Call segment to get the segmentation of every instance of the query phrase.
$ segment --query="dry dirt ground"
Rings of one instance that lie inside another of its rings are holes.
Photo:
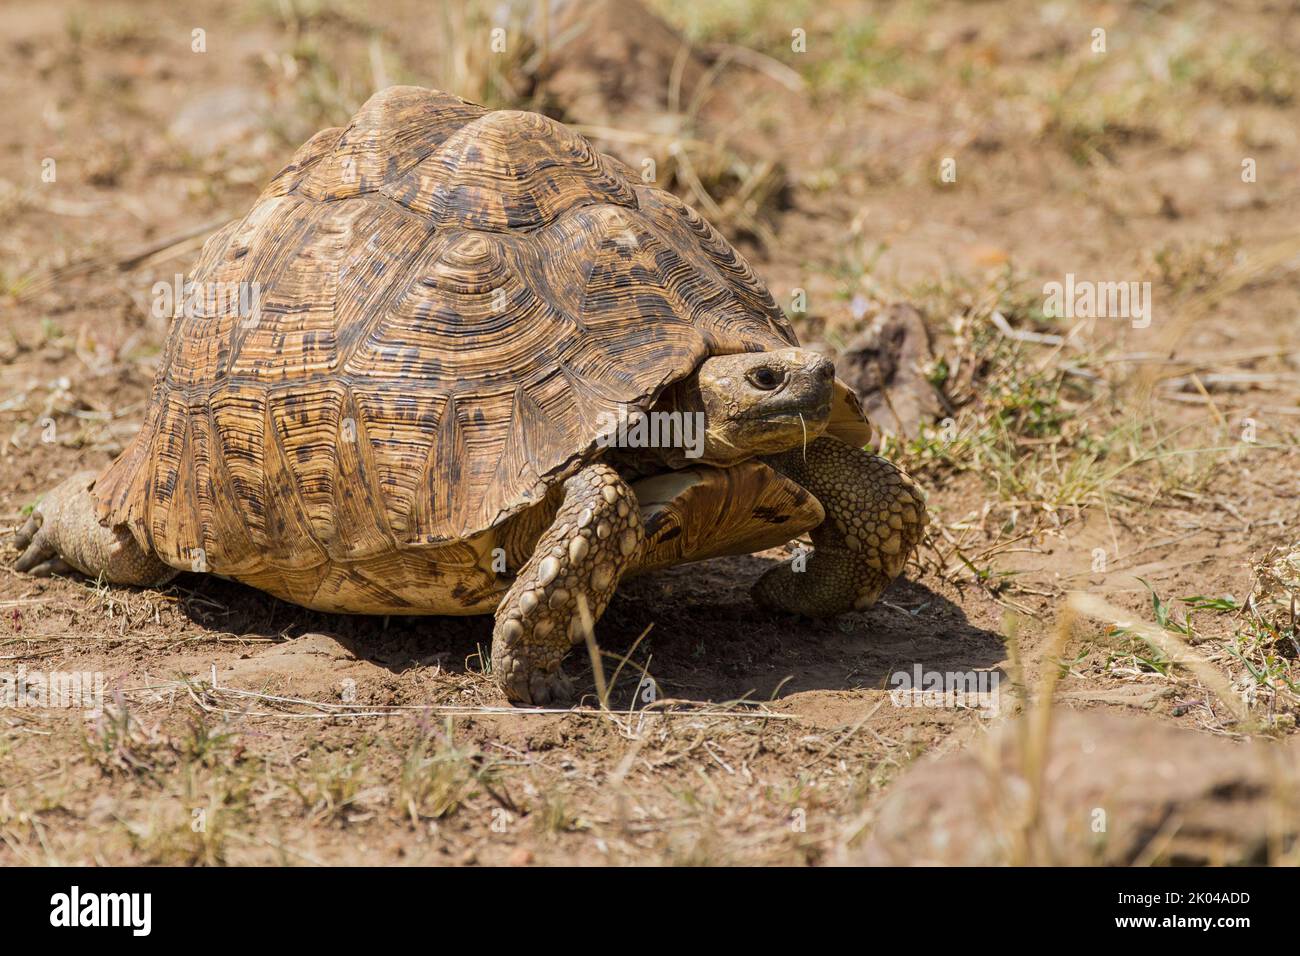
[[[1040,3],[658,2],[653,9],[696,46],[691,58],[653,48],[654,36],[602,2],[586,9],[598,29],[585,54],[550,49],[538,64],[512,20],[499,58],[489,54],[496,5],[284,0],[90,2],[7,0],[0,13],[0,672],[102,672],[109,688],[103,711],[0,708],[0,863],[540,863],[830,863],[869,838],[879,801],[919,755],[956,750],[991,722],[974,709],[895,707],[889,675],[913,670],[998,673],[1004,715],[1053,675],[1059,705],[1139,713],[1257,747],[1294,733],[1300,668],[1287,615],[1243,608],[1259,560],[1296,540],[1299,406],[1300,3]],[[16,574],[11,536],[44,491],[74,470],[107,465],[140,422],[167,321],[152,314],[153,286],[187,270],[210,229],[241,214],[298,143],[320,127],[342,124],[375,88],[401,82],[440,87],[495,105],[537,106],[583,126],[627,160],[654,159],[663,181],[718,221],[767,280],[806,340],[839,351],[887,304],[911,301],[926,319],[935,356],[919,372],[938,387],[941,420],[885,444],[928,488],[933,524],[915,562],[877,608],[825,624],[767,617],[751,606],[746,587],[779,552],[678,569],[625,587],[598,629],[607,674],[629,657],[602,712],[588,662],[575,653],[567,665],[587,697],[574,713],[510,710],[484,671],[490,619],[344,619],[301,610],[235,584],[190,574],[157,591]],[[1044,284],[1066,278],[1151,284],[1151,321],[1045,315]],[[1072,590],[1087,590],[1170,636],[1163,648],[1102,617],[1061,618]],[[672,703],[651,706],[635,691],[643,668]],[[1216,689],[1187,664],[1194,654],[1227,682]]]

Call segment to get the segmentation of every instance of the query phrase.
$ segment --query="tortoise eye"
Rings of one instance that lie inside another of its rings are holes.
[[[776,370],[766,366],[761,366],[750,371],[747,375],[747,379],[754,387],[764,391],[775,390],[781,383],[784,376]]]

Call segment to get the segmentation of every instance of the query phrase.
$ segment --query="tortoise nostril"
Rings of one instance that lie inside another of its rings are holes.
[[[768,366],[760,366],[751,370],[747,375],[747,379],[754,387],[764,391],[772,391],[781,385],[784,379],[784,374]]]

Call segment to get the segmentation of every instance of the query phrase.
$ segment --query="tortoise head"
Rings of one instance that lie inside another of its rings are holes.
[[[696,461],[725,467],[750,457],[778,453],[811,441],[823,433],[829,420],[834,386],[833,362],[815,352],[794,348],[773,351],[724,355],[706,359],[694,376],[676,385],[671,401],[675,410],[703,416],[704,436],[702,451]]]

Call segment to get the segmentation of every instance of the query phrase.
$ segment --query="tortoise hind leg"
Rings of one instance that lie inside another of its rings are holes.
[[[773,468],[795,481],[819,499],[825,511],[825,520],[810,533],[815,550],[802,566],[793,559],[766,572],[753,587],[752,595],[761,606],[817,618],[870,607],[902,569],[921,537],[926,518],[923,495],[911,479],[891,462],[832,437],[823,436],[807,446],[765,459]]]
[[[89,490],[96,478],[95,472],[80,472],[58,485],[45,496],[17,535],[16,542],[22,553],[14,565],[16,570],[39,576],[75,571],[116,584],[152,586],[168,581],[178,572],[142,549],[126,528],[107,528],[98,523],[95,501]]]
[[[511,701],[540,705],[569,697],[571,688],[559,665],[571,646],[585,641],[585,629],[599,620],[625,571],[635,563],[645,537],[634,493],[611,466],[595,463],[569,478],[564,485],[564,499],[550,527],[544,532],[496,611],[491,663],[498,682]]]

